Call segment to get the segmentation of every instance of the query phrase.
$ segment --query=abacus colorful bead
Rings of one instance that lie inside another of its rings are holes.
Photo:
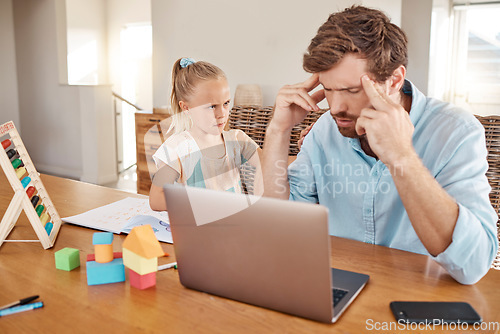
[[[43,205],[38,205],[35,210],[39,217],[40,217],[42,213],[45,208]]]
[[[44,227],[48,235],[50,235],[51,232],[53,227],[53,223],[52,222],[48,222],[45,226],[46,227]]]
[[[13,149],[11,149],[7,151],[7,155],[9,159],[10,159],[16,155],[18,153]]]
[[[21,167],[17,169],[16,172],[17,177],[20,179],[23,177],[26,172],[26,168],[25,167]]]
[[[13,164],[14,169],[16,169],[21,166],[21,167],[25,165],[24,164],[21,159],[18,158],[12,161],[12,166]]]
[[[46,212],[42,214],[40,218],[42,225],[44,225],[45,227],[45,225],[48,221],[49,220],[49,216]]]
[[[39,196],[36,195],[31,198],[31,202],[33,205],[33,207],[37,207],[35,206],[37,205],[39,200]]]
[[[21,181],[21,185],[22,184],[25,189],[29,184],[31,182],[31,178],[28,176],[24,177]]]
[[[4,149],[6,149],[11,145],[11,141],[9,139],[5,139],[7,140],[2,141],[2,145]]]
[[[30,198],[31,198],[35,192],[36,188],[35,190],[35,187],[31,186],[26,190],[26,193],[29,199]]]

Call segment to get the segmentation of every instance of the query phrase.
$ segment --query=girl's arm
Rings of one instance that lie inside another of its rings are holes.
[[[179,173],[169,166],[165,165],[157,171],[153,177],[152,184],[150,190],[149,199],[149,203],[152,210],[159,211],[167,211],[167,206],[163,189],[163,184],[173,184],[179,177]]]

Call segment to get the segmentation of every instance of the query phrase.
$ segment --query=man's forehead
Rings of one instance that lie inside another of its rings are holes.
[[[335,80],[334,78],[330,78],[326,76],[321,76],[320,74],[319,78],[319,82],[323,87],[327,89],[338,90],[342,90],[362,87],[361,79],[361,75],[359,78],[354,76],[351,76],[350,78],[342,80]]]
[[[319,81],[325,88],[332,89],[343,89],[361,86],[361,78],[363,75],[368,73],[366,59],[356,54],[347,54],[329,69],[318,73],[319,75]]]

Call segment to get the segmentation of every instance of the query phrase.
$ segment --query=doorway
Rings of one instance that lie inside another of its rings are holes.
[[[118,169],[120,174],[136,166],[135,113],[137,109],[152,110],[152,28],[151,23],[145,23],[143,24],[133,24],[125,26],[121,31],[120,36],[120,47],[121,95],[128,103],[120,100],[117,109],[117,133]]]

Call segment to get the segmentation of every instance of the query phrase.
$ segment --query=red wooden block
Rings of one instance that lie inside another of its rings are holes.
[[[87,262],[91,261],[95,261],[95,254],[87,254]],[[115,252],[113,253],[113,257],[114,259],[118,258],[122,258],[122,252]]]
[[[129,277],[130,285],[138,289],[145,289],[156,285],[156,272],[148,273],[150,274],[141,275],[137,273],[131,269],[129,269]]]

